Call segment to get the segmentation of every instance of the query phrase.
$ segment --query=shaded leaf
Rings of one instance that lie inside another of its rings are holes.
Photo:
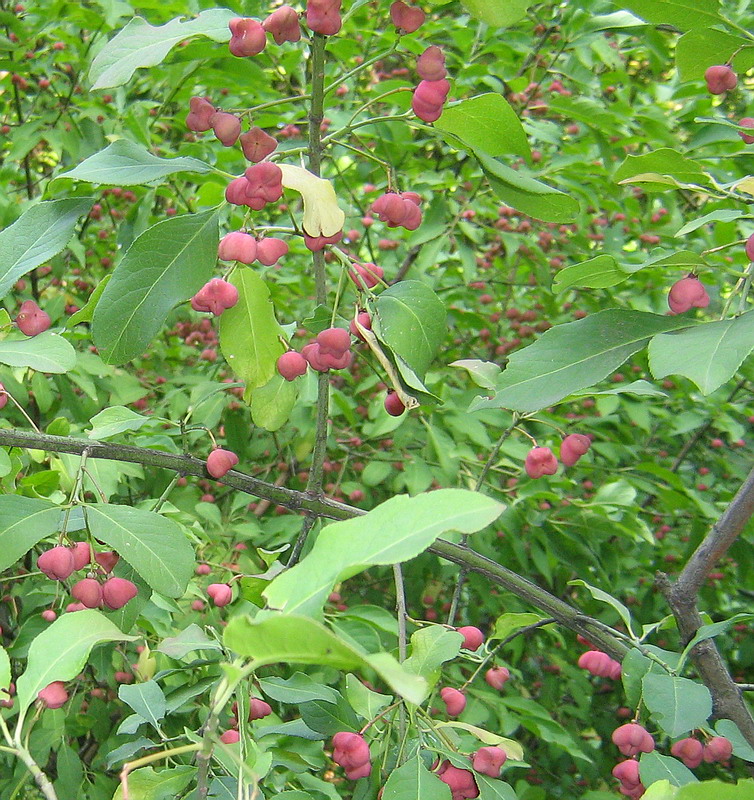
[[[59,528],[61,510],[59,506],[45,500],[10,494],[0,495],[0,573],[14,564],[37,543],[56,532]]]

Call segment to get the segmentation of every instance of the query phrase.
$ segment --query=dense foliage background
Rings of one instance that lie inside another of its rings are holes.
[[[251,58],[230,55],[228,21],[236,16],[267,17],[267,4],[112,0],[15,4],[1,0],[0,383],[6,392],[0,425],[0,698],[5,746],[0,747],[0,798],[243,798],[448,800],[451,790],[430,772],[438,759],[463,767],[480,744],[506,749],[502,780],[476,775],[482,800],[616,797],[614,728],[637,718],[656,737],[657,751],[641,756],[645,798],[753,797],[754,721],[735,684],[754,687],[751,426],[754,422],[749,256],[752,147],[738,133],[750,106],[754,16],[743,1],[427,2],[422,27],[400,36],[386,2],[346,2],[340,34],[276,45]],[[343,241],[313,256],[303,242],[301,194],[289,189],[259,212],[225,203],[225,189],[249,164],[240,148],[185,126],[191,97],[201,97],[276,137],[275,162],[308,168],[330,180],[345,218]],[[115,575],[135,582],[139,594],[118,611],[66,611],[72,582],[51,581],[36,568],[40,552],[86,539],[121,554]],[[345,329],[360,308],[371,312],[376,338],[372,348],[353,337],[351,367],[283,381],[274,365],[287,346],[298,350],[331,324]],[[440,120],[424,123],[411,111],[416,59],[430,44],[443,48],[451,89]],[[241,228],[286,239],[291,251],[269,267],[216,261],[218,238]],[[533,480],[523,469],[532,446],[557,448],[572,433],[589,435],[592,447],[575,465]],[[732,740],[734,757],[690,771],[670,755],[671,743],[695,731]],[[366,728],[373,764],[371,777],[350,782],[333,760],[332,735]],[[370,206],[389,190],[419,193],[424,221],[413,232],[385,225]],[[227,277],[240,289],[241,303],[217,318],[193,310],[188,301],[212,277]],[[668,312],[668,290],[689,273],[698,274],[711,302],[676,316]],[[623,663],[623,681],[593,676],[576,664],[590,642]],[[25,300],[34,300],[51,317],[52,329],[28,339],[12,324]],[[735,90],[713,96],[704,84],[707,67],[730,62],[739,76]],[[239,456],[238,469],[214,481],[203,464],[215,443]],[[352,260],[381,266],[386,284],[366,293],[348,276]],[[458,724],[448,720],[438,691],[463,687],[468,702]],[[487,638],[481,650],[464,651],[449,625],[478,626]],[[70,700],[44,711],[36,691],[64,680]],[[417,400],[419,407],[393,417],[383,407],[387,388]],[[205,590],[218,582],[233,585],[233,603],[217,608]],[[269,702],[272,715],[245,723],[250,695]],[[511,671],[501,691],[484,682],[484,670],[497,664]],[[713,623],[693,655],[684,649],[697,627]],[[669,584],[681,574],[690,594],[673,598]],[[236,721],[241,743],[217,742]],[[137,758],[126,792],[119,771]],[[11,678],[19,694],[3,701]]]

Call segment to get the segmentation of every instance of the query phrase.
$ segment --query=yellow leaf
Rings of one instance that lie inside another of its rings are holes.
[[[302,167],[284,164],[279,164],[283,174],[282,183],[285,188],[293,189],[302,195],[304,208],[303,223],[304,232],[311,237],[327,237],[335,235],[342,229],[345,219],[345,215],[338,205],[337,198],[332,183],[326,179],[320,178]]]

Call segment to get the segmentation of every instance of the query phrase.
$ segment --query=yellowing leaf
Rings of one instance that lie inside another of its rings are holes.
[[[345,215],[338,205],[337,198],[332,183],[325,179],[318,177],[304,168],[292,165],[279,164],[283,174],[282,183],[285,188],[293,189],[302,195],[304,207],[303,226],[304,232],[311,237],[332,236],[339,232],[342,228],[345,220]]]

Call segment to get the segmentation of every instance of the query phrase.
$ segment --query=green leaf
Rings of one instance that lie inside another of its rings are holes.
[[[616,285],[627,279],[628,275],[618,264],[615,258],[609,255],[603,254],[577,264],[569,266],[556,273],[552,286],[553,290],[559,292],[575,286],[580,286],[590,288],[605,288]]]
[[[726,719],[721,719],[716,722],[715,727],[715,731],[718,736],[723,736],[729,739],[733,746],[733,754],[740,758],[750,762],[754,762],[754,749],[748,742],[741,732],[737,725],[733,721]]]
[[[411,497],[399,494],[381,504],[365,515],[328,525],[322,530],[309,554],[298,564],[275,578],[264,593],[271,608],[284,609],[286,613],[318,614],[337,580],[355,575],[372,565],[388,565],[409,560],[425,550],[443,533],[450,531],[470,533],[480,530],[495,520],[504,511],[504,506],[478,493],[457,489],[443,489]]]
[[[640,777],[643,784],[647,787],[659,780],[667,780],[671,785],[680,786],[699,781],[695,775],[683,764],[677,759],[659,754],[656,750],[650,753],[642,753],[639,761],[640,767]]]
[[[289,664],[316,664],[346,671],[373,668],[392,689],[410,702],[418,704],[424,700],[428,691],[426,681],[419,677],[410,674],[388,653],[366,654],[341,639],[319,622],[307,617],[275,614],[258,621],[246,616],[238,616],[231,619],[225,629],[224,642],[227,647],[240,655],[250,658],[259,666],[281,662]]]
[[[296,403],[298,392],[297,380],[288,381],[276,372],[267,384],[251,391],[251,413],[254,424],[272,432],[278,430],[288,419]]]
[[[421,758],[417,755],[408,760],[398,768],[391,771],[384,785],[382,800],[437,800],[451,800],[451,794],[450,787],[437,776],[425,767]]]
[[[432,684],[436,679],[436,674],[443,664],[453,659],[459,654],[463,636],[456,631],[449,630],[439,625],[432,625],[420,629],[411,635],[411,654],[403,663],[404,668],[415,674],[423,676]]]
[[[487,745],[499,746],[505,751],[508,758],[520,761],[523,761],[523,749],[520,744],[512,740],[470,724],[458,721],[451,720],[449,721],[438,721],[436,724],[438,728],[446,727],[458,729],[468,732]]]
[[[199,160],[190,157],[162,158],[155,156],[143,146],[125,139],[119,139],[109,145],[103,150],[86,159],[72,170],[57,176],[57,179],[65,178],[97,184],[108,184],[124,186],[155,183],[170,175],[181,172],[204,173],[213,171],[211,166]]]
[[[688,643],[681,654],[681,660],[679,664],[679,671],[681,670],[687,659],[691,651],[699,642],[707,640],[726,633],[732,626],[738,623],[751,621],[754,617],[754,614],[748,613],[739,613],[726,620],[701,626],[696,632],[693,637]]]
[[[675,800],[677,797],[678,787],[670,784],[668,780],[659,780],[648,787],[646,791],[642,796],[642,800]]]
[[[662,378],[671,374],[681,375],[693,381],[704,395],[709,395],[733,377],[745,359],[754,348],[754,310],[740,316],[717,322],[708,322],[676,333],[656,335],[651,341],[648,349],[650,370],[655,378]]]
[[[76,365],[76,352],[70,343],[64,338],[58,334],[48,330],[33,337],[21,340],[6,340],[0,341],[0,363],[15,367],[27,367],[40,372],[60,374],[70,371]]]
[[[40,202],[25,211],[15,222],[0,233],[0,298],[4,297],[19,278],[50,259],[65,248],[73,235],[76,224],[81,216],[88,212],[94,199],[84,197]]]
[[[91,321],[97,304],[104,290],[111,278],[113,274],[108,274],[100,281],[88,299],[85,305],[76,312],[67,318],[65,325],[66,329],[70,330],[76,325],[85,322]]]
[[[497,392],[492,399],[478,398],[469,406],[471,411],[487,408],[504,408],[524,412],[531,412],[554,404],[566,397],[604,379],[632,355],[642,349],[654,335],[690,325],[688,320],[636,311],[619,309],[608,309],[574,322],[556,326],[548,330],[533,344],[512,354],[497,386]]]
[[[85,506],[87,524],[93,536],[116,550],[125,561],[130,564],[153,590],[169,597],[179,597],[183,595],[194,568],[194,551],[181,527],[169,518],[156,513],[127,506],[108,504],[97,504]]]
[[[153,767],[144,767],[130,772],[128,778],[129,800],[173,800],[177,797],[182,796],[182,792],[189,784],[195,776],[197,768],[189,765],[180,765],[155,771]],[[123,800],[122,784],[119,783],[112,800]]]
[[[9,694],[8,689],[10,685],[12,676],[11,673],[10,661],[6,650],[0,645],[0,698],[8,700]]]
[[[493,92],[473,97],[445,107],[441,117],[434,124],[434,128],[453,134],[476,151],[480,151],[494,157],[506,154],[514,154],[522,156],[528,160],[532,158],[529,143],[518,116],[502,95]]]
[[[732,66],[735,72],[741,75],[754,65],[754,48],[750,39],[721,30],[701,26],[699,29],[688,31],[676,41],[676,64],[682,81],[703,80],[705,70],[710,66],[727,63],[732,60]]]
[[[605,603],[613,607],[618,613],[626,628],[629,635],[634,636],[633,629],[633,620],[629,609],[621,602],[606,592],[589,584],[585,581],[578,579],[567,582],[571,585],[575,585],[582,586],[588,589],[594,599]]]
[[[265,695],[279,702],[291,704],[296,704],[317,700],[333,703],[338,701],[339,694],[336,690],[317,682],[305,673],[296,672],[288,679],[273,677],[259,679],[259,685]]]
[[[61,512],[60,508],[49,501],[12,494],[0,495],[0,573],[14,564],[37,543],[58,531]]]
[[[375,304],[376,319],[372,324],[376,336],[405,361],[412,371],[422,378],[432,361],[447,332],[445,321],[446,315],[445,307],[431,288],[420,281],[404,280],[390,287],[379,295]]]
[[[695,161],[684,156],[671,148],[662,148],[639,156],[628,155],[624,161],[618,168],[613,178],[616,183],[654,182],[664,184],[669,182],[661,179],[668,177],[684,184],[708,184],[709,180],[701,165]],[[676,185],[672,181],[669,185]]]
[[[490,639],[504,639],[513,633],[546,618],[541,615],[531,612],[508,612],[499,616],[496,620],[493,632],[489,636]]]
[[[498,779],[494,779],[484,774],[475,773],[474,776],[480,792],[479,796],[479,800],[517,800],[517,796],[515,791],[510,785],[503,781]]]
[[[672,738],[678,737],[696,728],[704,726],[712,712],[712,699],[709,689],[704,685],[685,678],[663,674],[649,673],[642,678],[643,700],[647,708],[665,733]]]
[[[610,389],[598,391],[587,390],[574,393],[573,397],[594,396],[606,396],[622,394],[631,394],[637,396],[668,397],[666,393],[658,389],[646,380],[642,379],[625,384],[622,384]]]
[[[164,718],[167,708],[166,698],[160,686],[153,680],[131,685],[121,685],[118,690],[118,697],[135,712],[159,730],[159,721]]]
[[[694,28],[704,28],[724,22],[715,10],[719,5],[719,0],[623,0],[622,5],[646,21],[655,24],[668,24],[683,30],[688,30]]]
[[[499,27],[512,25],[525,17],[527,8],[534,3],[531,0],[488,0],[461,0],[464,6],[472,16],[492,26]]]
[[[684,236],[693,231],[707,224],[715,222],[730,222],[745,215],[745,211],[730,209],[722,209],[708,213],[695,219],[691,220],[682,226],[674,235],[676,237]]]
[[[302,720],[310,729],[330,737],[340,731],[357,731],[360,726],[359,720],[349,704],[342,695],[339,695],[335,704],[322,701],[310,701],[302,703],[299,709]]]
[[[483,169],[494,192],[501,200],[519,211],[537,219],[554,222],[569,222],[575,219],[579,211],[579,202],[573,197],[507,166],[498,160],[478,151],[473,151]]]
[[[708,800],[712,798],[716,800],[749,800],[754,794],[754,779],[742,779],[735,784],[725,783],[719,780],[712,780],[687,784],[680,789],[673,800]]]
[[[105,363],[120,364],[142,354],[161,328],[169,312],[175,305],[192,297],[211,277],[217,261],[218,233],[218,211],[211,211],[168,218],[152,226],[136,239],[115,268],[94,312],[92,330],[93,338]]]
[[[474,383],[482,388],[491,389],[495,388],[496,381],[500,375],[501,369],[499,365],[494,363],[481,360],[471,359],[462,359],[453,362],[448,366],[465,369],[469,374]]]
[[[156,650],[174,659],[181,659],[191,652],[202,650],[222,650],[220,643],[214,639],[209,638],[197,624],[191,624],[174,637],[169,637],[162,640]]]
[[[113,406],[103,410],[90,419],[92,429],[86,433],[88,438],[96,440],[109,438],[123,432],[139,430],[145,424],[151,421],[149,417],[141,415],[123,406]]]
[[[358,677],[349,673],[346,677],[346,698],[356,713],[365,719],[373,719],[394,700],[393,696],[379,693],[368,688]]]
[[[74,613],[61,615],[35,637],[29,648],[26,671],[17,679],[18,708],[22,712],[36,699],[38,692],[54,681],[67,681],[73,679],[83,668],[93,646],[102,642],[117,641],[133,641],[138,637],[124,635],[105,615],[95,610],[85,609]]]
[[[252,391],[269,383],[276,373],[276,361],[285,350],[280,340],[284,333],[276,319],[268,287],[258,273],[247,267],[234,271],[231,281],[239,290],[239,300],[235,306],[224,311],[220,319],[220,340],[222,353],[236,376],[246,384],[248,390]]]
[[[175,45],[195,35],[203,35],[217,42],[226,42],[231,38],[227,23],[236,15],[225,9],[211,9],[200,13],[192,19],[184,22],[179,17],[161,26],[152,26],[140,17],[133,18],[97,54],[91,64],[88,77],[93,90],[116,87],[125,84],[138,68],[153,66],[160,63]]]

